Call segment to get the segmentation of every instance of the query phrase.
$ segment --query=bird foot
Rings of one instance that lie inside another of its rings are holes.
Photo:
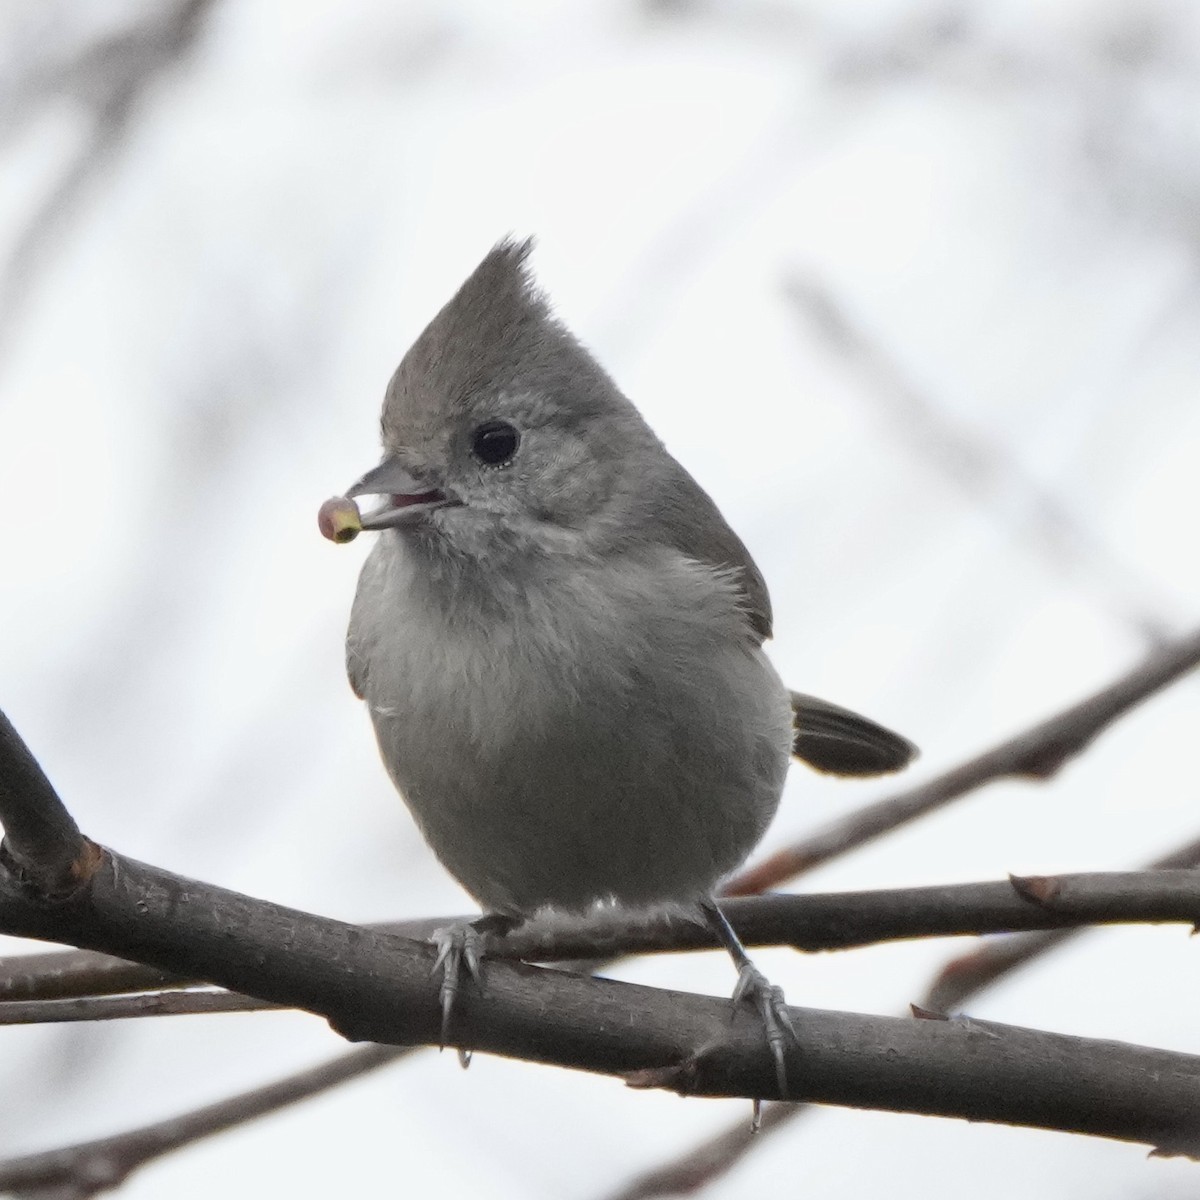
[[[461,993],[464,973],[475,986],[482,997],[485,993],[482,966],[488,937],[493,934],[502,935],[519,923],[519,919],[503,914],[486,914],[473,922],[457,922],[434,931],[430,939],[438,951],[432,974],[441,973],[440,993],[441,1019],[440,1043],[443,1050],[447,1044],[455,1006]],[[471,1050],[458,1048],[457,1052],[460,1065],[466,1068],[471,1061]]]
[[[798,1038],[781,988],[771,984],[759,969],[748,961],[739,967],[738,982],[733,994],[733,1004],[744,1002],[753,1006],[762,1021],[768,1046],[774,1063],[777,1082],[781,1098],[786,1098],[788,1094],[786,1051],[797,1044]],[[760,1119],[760,1106],[756,1100],[752,1128],[756,1130]]]
[[[440,1045],[443,1050],[448,1042],[454,1009],[460,994],[464,972],[483,995],[484,989],[481,964],[485,935],[471,923],[459,922],[434,931],[430,939],[438,950],[432,974],[441,973],[440,993],[441,1017]],[[458,1049],[459,1062],[465,1069],[470,1063],[470,1051]]]

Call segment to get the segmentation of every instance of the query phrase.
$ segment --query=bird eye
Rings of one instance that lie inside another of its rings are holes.
[[[471,437],[471,449],[476,458],[486,465],[496,467],[504,466],[511,462],[516,452],[519,442],[519,434],[513,426],[503,421],[489,421],[476,428]]]

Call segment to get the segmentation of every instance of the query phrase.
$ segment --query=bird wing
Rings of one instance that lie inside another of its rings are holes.
[[[734,571],[753,636],[758,643],[772,636],[772,609],[765,581],[746,547],[725,521],[715,503],[681,466],[672,459],[672,470],[664,475],[646,515],[646,534],[681,551],[690,558]],[[911,742],[876,722],[841,706],[804,694],[791,692],[795,729],[792,754],[818,771],[847,776],[864,777],[890,773],[904,768],[919,753]]]
[[[643,536],[675,548],[693,560],[731,570],[736,576],[744,608],[755,638],[759,643],[772,636],[772,608],[765,581],[743,542],[727,524],[713,500],[674,459],[670,459],[671,469],[664,473],[644,513]]]

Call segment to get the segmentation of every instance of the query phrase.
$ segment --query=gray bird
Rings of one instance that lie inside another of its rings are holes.
[[[486,935],[500,935],[541,908],[579,913],[608,900],[631,907],[684,906],[701,915],[731,953],[740,976],[734,998],[754,1003],[764,1022],[782,1093],[789,1026],[782,995],[753,965],[713,898],[720,880],[746,860],[776,812],[792,752],[820,770],[864,776],[900,769],[915,753],[908,741],[857,714],[786,689],[761,648],[772,631],[771,605],[761,573],[709,497],[674,459],[599,364],[554,316],[526,270],[530,243],[504,240],[492,250],[408,350],[387,388],[382,415],[383,462],[346,493],[383,497],[382,505],[361,517],[362,528],[381,532],[362,569],[346,642],[351,687],[367,703],[385,766],[437,857],[484,909],[484,918],[439,934],[444,1022],[448,1023],[462,966],[477,976]]]

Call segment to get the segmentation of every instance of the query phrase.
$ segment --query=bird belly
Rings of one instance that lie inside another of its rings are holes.
[[[695,596],[709,578],[684,565],[642,580],[630,569],[619,575],[619,587],[640,589],[636,595],[614,595],[618,583],[606,578],[589,590],[581,571],[571,573],[571,592],[525,589],[523,605],[501,623],[452,621],[452,609],[413,604],[403,622],[358,634],[368,661],[366,693],[383,759],[429,844],[450,872],[489,910],[527,914],[543,906],[576,911],[609,899],[632,905],[695,901],[743,861],[759,840],[777,807],[791,753],[790,697],[760,648],[743,635],[744,620],[718,580]]]
[[[611,669],[572,671],[572,679],[518,679],[513,664],[499,664],[470,688],[425,689],[411,704],[374,713],[377,735],[392,776],[435,854],[486,909],[527,913],[544,906],[577,911],[609,898],[632,906],[704,896],[752,851],[777,807],[788,759],[791,717],[787,696],[762,654],[737,651],[742,660],[720,677],[699,680],[707,695],[638,673],[615,687]]]

